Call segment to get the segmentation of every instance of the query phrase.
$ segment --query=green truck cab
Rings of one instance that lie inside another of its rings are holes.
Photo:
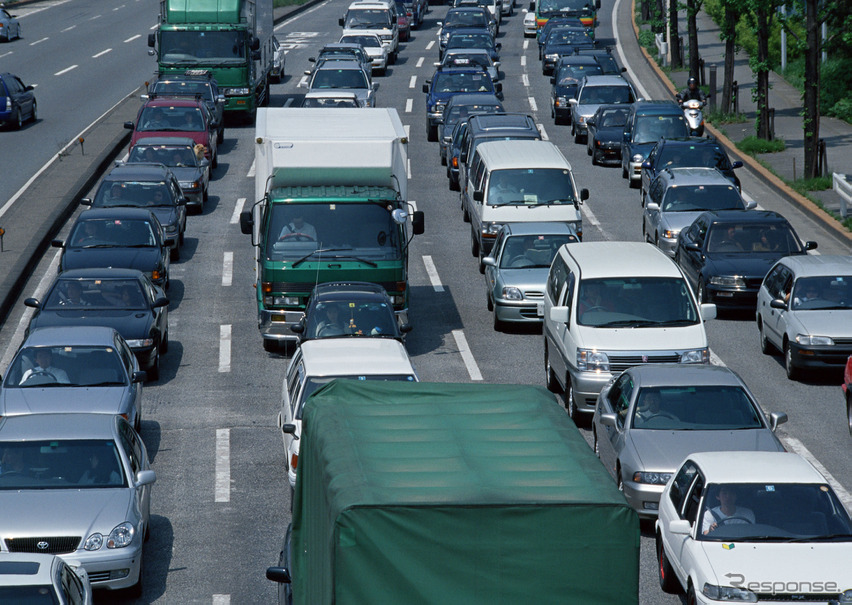
[[[157,57],[158,75],[183,74],[190,69],[204,69],[212,73],[225,97],[225,111],[253,119],[258,106],[268,104],[270,75],[272,68],[274,51],[273,32],[273,0],[160,0],[158,31],[148,35],[149,54]]]
[[[482,603],[527,603],[638,604],[640,526],[638,517],[552,394],[540,387],[515,385],[370,382],[337,379],[315,392],[304,405],[301,447],[291,523],[277,565],[266,570],[268,578],[279,583],[279,602],[300,604],[365,603],[379,604],[430,603],[467,605]]]
[[[257,202],[240,216],[241,232],[252,235],[252,243],[256,248],[258,325],[266,350],[274,350],[279,344],[296,341],[297,336],[290,328],[302,319],[307,299],[316,284],[334,281],[363,281],[381,284],[389,294],[400,323],[408,323],[409,286],[408,281],[408,248],[412,236],[424,232],[423,212],[413,212],[407,200],[407,136],[395,109],[324,109],[321,122],[314,110],[297,108],[265,108],[258,111],[256,128],[255,189]]]

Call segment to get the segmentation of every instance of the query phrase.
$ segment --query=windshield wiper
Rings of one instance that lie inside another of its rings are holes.
[[[294,268],[316,254],[323,254],[329,252],[342,252],[348,250],[345,248],[331,248],[327,249],[318,249],[313,251],[293,262],[292,265]]]
[[[635,327],[643,325],[648,325],[649,322],[642,320],[631,319],[627,320],[616,320],[601,324],[594,325],[593,327]]]
[[[812,536],[796,538],[791,538],[786,541],[793,542],[800,542],[823,541],[831,540],[839,538],[847,538],[852,539],[852,534],[846,533],[834,533],[836,534],[831,534],[819,536]]]
[[[697,322],[692,320],[686,319],[671,319],[673,320],[659,321],[649,322],[649,325],[664,326],[679,326],[692,325]]]
[[[92,387],[115,386],[123,386],[125,383],[113,381],[107,381],[103,382],[89,384],[79,385],[85,387]]]
[[[539,203],[543,204],[564,203],[569,203],[574,204],[575,200],[568,198],[556,198],[548,200]]]

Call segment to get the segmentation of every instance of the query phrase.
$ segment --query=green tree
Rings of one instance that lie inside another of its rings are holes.
[[[703,4],[703,0],[687,0],[686,4],[687,14],[687,24],[689,51],[689,76],[698,79],[700,67],[699,61],[697,16],[701,9]]]
[[[749,57],[749,63],[755,77],[756,85],[752,95],[757,107],[756,133],[758,138],[768,140],[773,136],[770,131],[769,108],[769,74],[772,69],[769,53],[769,42],[771,25],[780,3],[776,0],[744,0],[749,10],[746,17],[754,30],[757,40],[757,54]]]
[[[746,9],[744,0],[721,0],[720,4],[723,12],[720,28],[720,38],[725,42],[724,69],[722,95],[719,110],[723,113],[733,113],[733,88],[736,53],[739,49],[736,27]]]

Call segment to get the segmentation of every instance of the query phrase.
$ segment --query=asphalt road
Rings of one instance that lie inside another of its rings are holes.
[[[253,129],[229,124],[204,214],[190,217],[182,261],[172,265],[170,348],[163,360],[161,380],[145,387],[142,434],[159,477],[153,494],[152,535],[145,552],[146,574],[143,602],[180,603],[274,603],[275,587],[263,577],[266,566],[275,563],[290,509],[281,438],[274,426],[287,358],[263,351],[255,323],[253,250],[236,223],[236,211],[253,203]],[[412,292],[410,316],[415,329],[406,342],[421,380],[432,381],[544,384],[542,338],[538,328],[495,332],[486,305],[484,281],[470,252],[470,226],[462,221],[457,193],[448,191],[436,144],[425,141],[425,95],[419,90],[437,60],[436,24],[447,7],[432,7],[423,26],[402,48],[399,61],[379,81],[378,105],[396,107],[410,131],[411,196],[426,214],[426,233],[413,240],[410,261]],[[739,372],[767,411],[786,411],[791,420],[778,431],[788,448],[805,448],[842,486],[852,487],[852,467],[838,375],[800,383],[787,381],[780,358],[761,355],[753,318],[743,314],[706,323],[714,358]],[[548,108],[550,84],[541,74],[535,40],[523,40],[521,9],[500,27],[506,109],[531,113],[573,165],[578,186],[590,188],[591,198],[584,207],[586,240],[641,240],[639,191],[629,189],[618,168],[592,167],[584,149],[569,138],[570,127],[554,126]],[[346,0],[329,0],[277,28],[279,40],[288,48],[285,80],[272,88],[272,106],[298,105],[304,90],[296,87],[318,46],[337,39],[337,19],[347,6]],[[614,45],[613,14],[617,12],[624,55],[619,57],[643,96],[660,99],[665,95],[633,44],[626,0],[606,0],[599,15],[598,40]],[[65,65],[79,63],[107,47],[116,48],[136,32],[144,35],[156,16],[154,3],[126,2],[138,15],[113,21],[108,44],[90,33],[50,61]],[[743,190],[765,208],[779,211],[789,218],[803,239],[819,240],[821,253],[849,253],[821,227],[741,169]],[[133,70],[116,55],[104,55],[110,74],[89,96],[104,97],[105,107],[129,93],[154,68],[140,41],[133,53]],[[640,603],[680,603],[683,597],[662,594],[657,584],[651,524],[643,524]],[[59,10],[78,23],[95,3],[88,0],[71,0],[24,20],[26,44],[35,40],[36,22]],[[28,317],[20,303],[0,331],[0,343],[13,351]],[[55,275],[53,251],[42,262],[22,296],[32,295]],[[88,123],[82,117],[79,126],[66,127],[72,137]],[[35,135],[41,123],[13,135]],[[0,48],[31,53],[15,43]],[[39,101],[51,78],[39,82]],[[100,595],[98,602],[115,602],[114,595]],[[69,111],[50,119],[62,125]],[[0,359],[0,368],[8,365],[9,352]],[[134,67],[140,54],[144,65]]]

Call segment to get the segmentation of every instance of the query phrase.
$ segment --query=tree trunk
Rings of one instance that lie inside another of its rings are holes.
[[[753,97],[757,107],[757,137],[762,139],[769,140],[773,137],[770,131],[768,98],[769,86],[769,35],[770,17],[766,5],[762,4],[756,9],[757,29],[757,58],[753,65],[756,78],[756,89]]]
[[[665,14],[663,0],[655,0],[652,19],[652,31],[655,33],[665,33]]]
[[[683,64],[683,58],[680,54],[680,47],[678,41],[679,34],[678,19],[678,0],[670,0],[670,6],[668,23],[669,25],[669,47],[671,54],[671,68],[680,68]]]
[[[820,55],[821,51],[820,28],[817,0],[806,0],[806,33],[807,47],[805,55],[806,66],[805,70],[804,103],[804,178],[808,179],[820,176],[819,155],[818,150],[820,118],[820,80],[821,68]]]
[[[702,1],[694,0],[687,0],[687,19],[689,52],[689,72],[690,76],[700,80],[699,72],[700,68],[699,63],[698,38],[697,15],[701,8]]]
[[[721,103],[719,109],[721,113],[734,113],[733,100],[733,88],[735,64],[736,44],[736,25],[739,19],[739,14],[728,1],[725,4],[725,16],[721,36],[725,43],[724,71],[723,82],[723,89]]]

